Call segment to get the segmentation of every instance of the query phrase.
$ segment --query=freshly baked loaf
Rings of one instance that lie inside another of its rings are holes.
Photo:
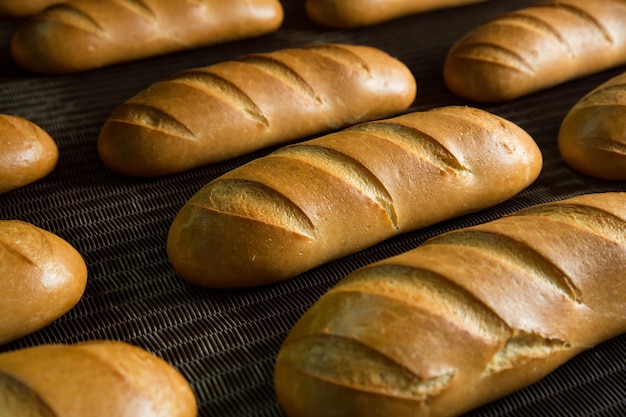
[[[467,99],[483,102],[498,102],[511,100],[564,82],[626,63],[626,2],[619,0],[561,0],[545,2],[504,15],[476,27],[452,46],[445,61],[443,73],[446,83],[452,92]]]
[[[622,73],[599,86],[584,97],[571,108],[561,124],[558,140],[559,149],[565,162],[574,169],[587,175],[606,180],[626,180],[626,73]]]
[[[81,298],[86,286],[88,271],[82,256],[66,241],[59,236],[28,223],[16,220],[0,220],[0,301],[0,344],[6,343],[26,335],[42,328],[66,313],[76,305]]]
[[[182,278],[199,285],[210,287],[244,287],[272,283],[287,279],[321,264],[367,248],[387,238],[463,214],[483,209],[508,199],[534,181],[542,168],[542,156],[533,139],[517,125],[485,111],[467,107],[445,107],[423,112],[416,112],[389,119],[361,124],[342,131],[286,147],[237,168],[212,181],[195,194],[178,213],[170,227],[167,249],[171,263]]]
[[[559,202],[535,206],[492,222],[443,234],[428,241],[416,249],[357,270],[328,291],[296,323],[281,347],[275,366],[275,388],[278,399],[288,417],[340,416],[429,417],[456,416],[535,382],[578,353],[626,330],[626,192],[584,195]]]
[[[11,47],[12,56],[20,66],[34,72],[49,74],[73,73],[147,57],[268,34],[278,29],[283,22],[283,10],[279,0],[111,0],[72,0],[54,6],[30,18],[19,27],[12,38]]]
[[[4,416],[41,417],[197,417],[197,403],[192,389],[180,372],[162,359],[141,348],[123,342],[109,341],[91,341],[70,345],[43,345],[0,354],[0,408]]]
[[[412,104],[416,94],[416,84],[413,75],[404,64],[379,49],[356,45],[324,44],[248,55],[241,58],[183,72],[153,85],[117,108],[105,123],[98,140],[98,149],[105,164],[115,171],[131,176],[148,177],[170,174],[232,158],[262,148],[341,128],[360,122],[400,113]]]
[[[58,160],[58,148],[55,142],[45,131],[35,124],[21,117],[0,114],[0,194],[25,186],[41,179],[54,170]]]
[[[359,27],[371,25],[413,14],[426,12],[437,9],[456,7],[486,1],[484,0],[306,0],[305,5],[307,14],[311,20],[319,24],[330,27],[343,28]]]
[[[21,18],[35,14],[42,11],[49,6],[67,1],[68,0],[0,0],[0,17]]]

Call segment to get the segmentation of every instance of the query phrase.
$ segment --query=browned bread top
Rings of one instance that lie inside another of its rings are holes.
[[[57,163],[59,154],[58,148],[54,140],[43,129],[31,122],[21,117],[0,114],[0,194],[28,185],[43,178],[53,171]]]
[[[283,10],[279,0],[97,0],[71,0],[51,7],[29,18],[16,30],[11,43],[12,56],[20,66],[35,72],[51,74],[78,72],[122,62],[188,49],[266,34],[277,30],[283,22]]]
[[[412,14],[426,12],[431,10],[454,7],[481,2],[486,0],[306,0],[305,4],[307,15],[315,22],[325,26],[343,28],[348,28],[372,25]]]
[[[82,296],[86,286],[88,273],[86,264],[77,250],[61,237],[28,223],[16,220],[0,220],[0,301],[0,344],[8,342],[40,329],[66,313],[78,303]]]
[[[506,101],[547,88],[566,81],[626,63],[626,3],[620,0],[561,0],[544,2],[498,17],[475,28],[453,45],[448,54],[443,70],[446,83],[452,92],[472,100],[486,102]]]
[[[561,124],[558,141],[560,152],[566,163],[574,169],[587,175],[606,180],[626,180],[626,72],[610,79],[589,93],[575,104],[570,110]]]
[[[321,44],[311,46],[252,54],[206,67],[187,70],[152,85],[115,109],[103,127],[98,142],[98,149],[103,162],[113,170],[128,175],[146,177],[170,174],[221,161],[272,145],[281,144],[361,122],[400,113],[412,104],[416,94],[416,81],[406,65],[379,49],[362,45]]]
[[[443,234],[410,251],[357,270],[328,291],[296,324],[285,341],[277,359],[275,381],[278,398],[288,416],[410,416],[427,417],[456,416],[536,381],[579,352],[626,331],[626,282],[623,278],[626,267],[626,193],[586,194],[559,202],[535,206],[492,222]]]
[[[30,411],[36,413],[27,417],[182,417],[197,417],[197,406],[195,396],[190,386],[180,372],[162,359],[139,347],[124,342],[95,340],[71,345],[55,344],[32,347],[0,354],[0,387],[5,388],[0,396],[0,408],[11,416],[18,416],[17,411]]]

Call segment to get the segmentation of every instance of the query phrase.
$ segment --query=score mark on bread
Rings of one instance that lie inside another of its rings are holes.
[[[82,31],[100,36],[106,36],[106,32],[98,22],[90,14],[79,8],[71,4],[67,4],[63,3],[56,6],[41,13],[38,17],[42,20],[68,26]]]
[[[191,204],[200,210],[214,211],[221,214],[253,219],[262,223],[275,225],[310,239],[314,239],[316,235],[314,226],[306,214],[301,209],[285,196],[262,184],[251,180],[224,179],[224,180],[214,182],[210,191],[207,195],[206,202],[196,201]]]

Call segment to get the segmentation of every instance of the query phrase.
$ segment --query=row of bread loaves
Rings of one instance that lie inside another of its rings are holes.
[[[125,417],[144,416],[193,417],[197,415],[195,398],[190,386],[176,370],[164,361],[138,347],[112,342],[94,342],[75,346],[47,345],[0,354],[0,416],[48,417],[113,416]],[[0,328],[0,344],[11,342],[45,327],[68,312],[80,301],[86,288],[88,273],[87,265],[78,251],[62,238],[32,224],[16,220],[0,220]],[[50,136],[37,125],[20,117],[0,115],[0,193],[12,191],[42,179],[55,168],[58,156],[58,148]]]
[[[0,16],[23,18],[30,17],[16,31],[12,45],[13,58],[24,68],[41,73],[70,73],[182,50],[264,35],[276,31],[282,25],[284,12],[279,0],[202,0],[183,0],[179,1],[159,0],[126,1],[102,0],[0,0]],[[305,0],[306,14],[316,23],[326,26],[345,28],[370,25],[417,13],[481,2],[486,0]]]
[[[97,148],[107,167],[124,174],[143,177],[171,174],[232,158],[258,149],[352,127],[283,148],[233,170],[207,184],[182,207],[168,231],[167,253],[177,273],[193,283],[211,287],[245,287],[277,282],[404,232],[496,205],[532,184],[542,168],[541,153],[530,136],[510,121],[472,107],[447,107],[382,119],[407,110],[416,96],[415,78],[403,63],[374,47],[328,44],[251,55],[203,68],[190,69],[149,87],[118,107],[103,126]],[[577,353],[626,330],[623,300],[612,303],[609,295],[623,292],[619,280],[607,280],[625,265],[607,264],[604,259],[625,259],[623,193],[587,196],[532,208],[499,221],[439,236],[416,250],[360,270],[333,288],[295,326],[278,355],[275,380],[278,399],[288,416],[347,415],[454,416],[535,381]],[[12,52],[20,66],[43,73],[73,72],[152,55],[268,33],[279,28],[283,17],[280,2],[192,2],[188,8],[158,0],[136,2],[72,0],[28,19],[13,37]],[[503,16],[477,28],[452,47],[444,65],[444,78],[452,92],[475,101],[507,101],[571,79],[622,64],[626,42],[618,23],[626,8],[615,0],[547,2]],[[8,392],[0,405],[38,416],[70,417],[69,405],[79,389],[84,399],[79,414],[116,410],[122,415],[159,415],[194,416],[197,412],[192,390],[177,371],[141,349],[115,342],[93,342],[74,346],[45,346],[0,355],[0,388]],[[6,342],[44,326],[76,305],[85,287],[86,269],[81,257],[59,237],[21,222],[0,223],[2,265],[24,265],[0,290],[17,303],[0,333]],[[623,175],[624,145],[610,93],[621,98],[619,79],[595,90],[574,107],[563,122],[559,144],[565,161],[589,175],[610,155],[598,176],[610,179]],[[306,11],[321,24],[344,27],[377,23],[364,12],[347,22],[322,13],[349,10],[347,3],[309,0]],[[0,190],[9,191],[39,180],[55,167],[55,146],[28,169],[11,170]],[[370,10],[382,20],[437,7],[450,7],[477,1],[454,1],[444,4],[389,2],[387,18],[372,0]],[[54,50],[67,37],[78,45],[97,45],[96,53],[80,59]],[[154,43],[137,48],[123,39],[128,25],[159,35]],[[119,395],[146,401],[114,401],[84,387],[133,386]],[[594,250],[611,256],[589,257],[583,265],[566,256],[579,243],[581,252]],[[206,31],[179,33],[180,22],[196,19]],[[46,317],[24,310],[23,296],[38,300],[37,310],[49,313]],[[49,379],[68,385],[67,395],[52,394]],[[138,372],[124,373],[137,359],[155,364]],[[42,292],[36,283],[57,281],[56,293]],[[153,384],[156,377],[173,388],[166,395]],[[14,130],[22,120],[7,117],[0,120]],[[30,294],[16,284],[33,281]],[[83,371],[96,366],[97,376]],[[554,317],[574,317],[568,323]],[[40,266],[52,260],[54,268]],[[38,244],[49,251],[34,251]]]
[[[316,50],[297,48],[265,54],[255,54],[232,61],[187,71],[155,84],[117,108],[103,127],[99,141],[99,152],[106,165],[119,172],[136,176],[153,176],[169,174],[230,158],[261,148],[399,112],[412,102],[409,70],[380,51],[378,58],[354,45],[333,45],[353,52],[362,59],[361,71],[352,72],[354,64],[333,68],[316,66]],[[626,6],[614,0],[586,1],[566,0],[542,3],[498,17],[476,28],[461,39],[450,49],[443,70],[447,86],[458,95],[477,101],[505,101],[545,89],[560,83],[625,63],[626,35],[619,24],[626,16]],[[575,169],[605,179],[623,179],[623,146],[617,146],[620,140],[610,139],[609,151],[619,168],[608,173],[594,173],[586,165],[600,166],[580,141],[561,140],[564,159]],[[384,88],[390,94],[383,103],[371,99],[371,93],[395,79],[394,88]],[[265,85],[276,85],[286,106],[277,105],[273,97],[267,97]],[[338,71],[351,74],[351,83],[339,87],[336,82]],[[576,116],[568,119],[577,121],[578,129],[586,129],[588,124]],[[371,113],[364,114],[359,104],[366,107],[377,102]],[[398,67],[398,73],[383,73],[379,68]],[[237,119],[238,123],[215,123],[216,120]],[[264,82],[244,82],[261,76]],[[329,115],[342,119],[327,123]],[[401,96],[395,107],[388,104]],[[610,123],[614,127],[618,118],[613,116]],[[228,141],[226,137],[239,137],[238,141]],[[342,102],[346,97],[355,99],[349,103]],[[350,111],[364,116],[358,120]]]
[[[626,3],[618,0],[562,0],[544,2],[500,16],[477,27],[460,39],[450,50],[444,64],[444,78],[450,90],[462,97],[479,102],[496,102],[512,100],[581,77],[626,64]],[[626,180],[626,136],[623,132],[626,101],[624,90],[626,76],[622,75],[606,82],[580,100],[564,118],[559,134],[558,145],[564,161],[572,168],[585,174],[605,180]]]
[[[22,66],[35,72],[50,73],[74,72],[186,49],[268,34],[279,29],[284,19],[282,5],[276,0],[235,0],[228,2],[216,0],[172,2],[165,0],[145,0],[138,2],[107,0],[70,0],[50,7],[26,20],[14,34],[11,49],[14,59]],[[451,91],[463,97],[477,101],[506,101],[547,88],[563,82],[626,63],[626,32],[622,24],[626,16],[626,7],[621,0],[554,0],[539,2],[535,5],[500,16],[473,29],[452,46],[444,63],[444,78]],[[443,2],[395,0],[391,1],[369,0],[306,0],[306,10],[311,19],[326,26],[348,27],[368,25],[399,17],[445,7],[458,7],[464,4],[478,3],[483,0],[447,0]],[[18,11],[17,2],[0,0],[0,9],[14,9],[14,14],[24,14],[60,1],[21,2]],[[128,36],[146,41],[129,43]]]
[[[0,415],[14,417],[81,417],[85,416],[148,417],[197,417],[196,399],[191,387],[181,374],[167,362],[141,348],[120,342],[106,341],[94,341],[75,345],[45,345],[0,353]],[[43,328],[72,309],[81,299],[87,284],[87,265],[77,250],[59,236],[25,222],[14,220],[0,220],[0,320],[0,345]]]

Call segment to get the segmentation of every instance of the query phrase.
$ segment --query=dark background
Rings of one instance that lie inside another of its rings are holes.
[[[17,115],[37,123],[55,139],[61,152],[56,170],[41,181],[0,196],[0,219],[21,219],[64,237],[83,255],[90,271],[85,295],[75,308],[45,329],[0,348],[0,352],[51,342],[70,343],[94,339],[114,339],[136,344],[169,361],[190,381],[199,402],[200,416],[282,416],[273,393],[273,364],[279,348],[291,326],[329,287],[356,268],[412,248],[432,236],[451,229],[489,221],[527,206],[589,192],[626,191],[626,183],[595,180],[567,169],[560,157],[556,142],[559,125],[569,108],[591,89],[626,70],[618,67],[504,104],[482,105],[461,100],[447,91],[442,78],[442,63],[449,48],[458,38],[477,25],[504,12],[530,5],[535,1],[496,0],[475,5],[417,15],[363,29],[337,30],[315,26],[305,15],[303,1],[283,1],[285,20],[280,30],[268,36],[172,54],[73,75],[41,76],[21,70],[12,62],[7,45],[18,21],[0,20],[0,113]],[[514,121],[532,135],[544,154],[544,169],[535,183],[515,197],[498,206],[385,241],[372,248],[315,269],[286,282],[259,288],[240,290],[209,290],[190,286],[177,276],[166,257],[165,244],[170,222],[185,202],[202,186],[220,174],[273,150],[268,148],[234,160],[159,179],[141,180],[113,174],[101,163],[95,147],[100,129],[114,108],[149,85],[182,70],[216,63],[250,53],[327,42],[363,44],[380,48],[407,64],[418,81],[418,95],[409,112],[452,104],[466,104],[482,108]],[[620,336],[578,356],[535,385],[472,412],[468,416],[603,416],[626,415],[626,336]]]

